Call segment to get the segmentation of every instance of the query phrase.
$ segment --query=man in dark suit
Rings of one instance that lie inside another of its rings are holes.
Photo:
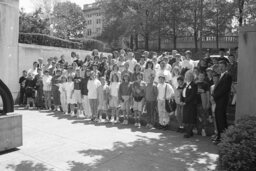
[[[194,82],[194,76],[192,71],[190,70],[185,73],[185,76],[186,86],[183,90],[181,98],[181,104],[183,107],[183,122],[185,126],[186,133],[184,136],[184,138],[189,138],[193,136],[193,127],[194,127],[196,123],[197,113],[197,86]]]
[[[216,102],[215,116],[217,129],[217,136],[215,140],[214,141],[215,144],[218,144],[220,141],[221,134],[227,127],[227,119],[226,112],[228,104],[230,92],[231,90],[232,78],[230,74],[228,73],[227,69],[228,69],[226,61],[220,61],[219,63],[219,67],[221,74],[219,82],[217,84],[214,89],[213,94],[214,101]]]

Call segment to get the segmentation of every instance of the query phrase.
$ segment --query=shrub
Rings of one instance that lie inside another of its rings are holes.
[[[36,33],[19,33],[19,43],[32,44],[42,45],[46,46],[50,46],[66,48],[78,49],[82,49],[82,44],[77,42],[73,42],[68,40],[62,39],[55,37],[47,35]]]
[[[99,51],[103,51],[105,47],[105,46],[104,42],[98,40],[92,39],[85,39],[81,41],[83,45],[83,49],[89,50],[98,49]]]
[[[219,165],[220,169],[230,171],[256,171],[256,117],[254,116],[245,116],[237,121],[235,125],[231,126],[227,129],[223,135],[223,137],[222,141],[219,145]]]

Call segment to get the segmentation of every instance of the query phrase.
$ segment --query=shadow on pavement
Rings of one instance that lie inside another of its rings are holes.
[[[22,161],[18,164],[11,164],[6,167],[6,169],[16,171],[54,171],[54,169],[50,169],[46,167],[43,163],[34,163],[33,161],[27,160],[23,160],[25,161]]]
[[[216,162],[217,158],[216,149],[209,149],[208,145],[202,141],[195,142],[195,140],[187,140],[179,141],[179,136],[170,136],[162,135],[160,139],[145,139],[145,136],[143,139],[130,143],[115,142],[112,149],[98,150],[92,150],[94,149],[78,151],[85,157],[96,157],[101,158],[92,163],[87,164],[74,161],[69,161],[70,170],[73,171],[93,170],[126,171],[130,171],[134,170],[145,171],[161,170],[165,171],[170,170],[178,171],[191,170],[214,170],[216,166]]]

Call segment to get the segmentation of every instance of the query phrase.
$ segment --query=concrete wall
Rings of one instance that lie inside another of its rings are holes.
[[[256,26],[249,26],[241,28],[239,35],[238,66],[238,94],[237,98],[236,119],[237,119],[244,115],[252,115],[256,116],[256,89],[255,91],[256,85],[256,51]]]
[[[18,68],[18,45],[19,15],[19,0],[1,0],[0,3],[0,79],[1,79],[5,82],[12,92],[18,91],[17,90],[17,86],[16,84],[18,76],[18,70],[15,68]]]
[[[73,51],[79,54],[80,58],[84,60],[85,56],[92,53],[91,51],[87,51],[74,49],[62,48],[46,46],[35,45],[27,44],[23,44],[19,43],[18,48],[18,57],[19,61],[18,70],[20,75],[23,70],[27,70],[31,68],[34,61],[37,61],[39,57],[42,57],[44,59],[44,63],[48,62],[47,61],[47,58],[56,56],[59,57],[64,54],[66,61],[71,62],[71,57],[70,55],[72,51]]]
[[[79,54],[80,58],[84,60],[85,56],[92,53],[91,51],[87,51],[74,49],[62,48],[45,46],[26,44],[19,44],[18,47],[18,61],[17,68],[14,68],[15,71],[16,69],[18,74],[19,75],[15,76],[15,81],[12,82],[13,85],[15,85],[14,90],[13,88],[12,92],[14,96],[14,100],[17,97],[19,89],[18,79],[21,75],[23,70],[27,70],[32,68],[32,66],[33,62],[38,60],[39,57],[42,57],[44,59],[44,63],[46,63],[47,59],[47,58],[56,56],[59,57],[64,54],[66,61],[71,62],[71,57],[70,55],[73,51]]]

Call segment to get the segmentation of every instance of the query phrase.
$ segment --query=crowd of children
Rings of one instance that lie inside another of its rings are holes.
[[[169,123],[170,115],[175,115],[179,125],[177,131],[182,133],[183,127],[183,107],[184,103],[181,100],[182,93],[186,86],[185,74],[188,70],[193,72],[194,80],[198,87],[197,96],[197,130],[199,134],[206,135],[205,128],[209,122],[214,122],[214,115],[215,103],[211,95],[220,76],[217,59],[207,56],[198,62],[191,60],[192,54],[189,50],[183,56],[174,49],[171,54],[164,53],[159,56],[154,52],[150,53],[146,51],[141,55],[137,61],[133,52],[127,52],[123,50],[113,52],[111,55],[105,56],[94,50],[91,55],[87,55],[82,61],[77,53],[72,52],[71,57],[72,63],[67,63],[63,54],[59,59],[56,57],[47,58],[47,64],[44,64],[41,58],[37,61],[33,63],[33,68],[27,71],[23,71],[23,76],[19,79],[20,87],[20,105],[24,105],[28,108],[32,107],[42,110],[48,110],[61,111],[64,115],[68,115],[79,118],[89,118],[93,121],[98,122],[107,122],[118,123],[121,119],[123,124],[129,124],[129,118],[133,117],[135,127],[141,127],[141,117],[145,113],[147,123],[146,127],[152,128],[158,125],[158,128],[165,128]],[[234,55],[230,54],[228,59],[230,64],[230,71],[233,75],[233,94],[235,94],[235,85],[237,68]],[[167,112],[166,108],[168,104],[166,101],[172,99],[175,103],[173,108]]]

